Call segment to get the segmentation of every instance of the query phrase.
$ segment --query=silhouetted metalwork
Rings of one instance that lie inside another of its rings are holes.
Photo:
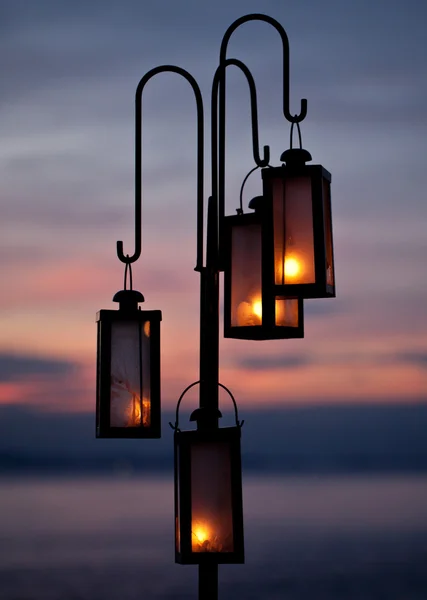
[[[320,258],[315,259],[317,279],[307,292],[312,297],[335,294],[332,254],[332,233],[328,173],[321,166],[306,167],[305,162],[312,158],[302,147],[300,124],[307,114],[307,101],[302,99],[299,114],[290,114],[289,42],[285,30],[277,20],[262,14],[250,14],[238,19],[227,29],[221,42],[219,65],[213,77],[211,96],[211,149],[212,189],[207,208],[206,254],[204,258],[204,184],[204,116],[202,96],[197,82],[189,72],[174,65],[163,65],[148,71],[137,85],[135,100],[135,247],[132,255],[124,254],[123,241],[117,241],[117,256],[126,265],[124,289],[113,298],[120,303],[119,311],[100,311],[98,321],[97,432],[107,438],[120,428],[119,437],[135,437],[126,430],[139,428],[157,438],[160,434],[160,311],[140,311],[137,305],[144,297],[132,289],[131,265],[141,256],[142,231],[142,95],[146,84],[156,75],[163,72],[177,73],[188,81],[195,95],[197,114],[197,232],[196,269],[200,274],[200,378],[185,388],[178,401],[174,428],[175,463],[176,561],[199,564],[199,600],[218,600],[218,562],[244,562],[240,443],[241,425],[234,396],[219,380],[219,272],[225,269],[224,336],[246,339],[272,339],[303,336],[303,287],[288,285],[286,267],[286,244],[294,244],[293,235],[287,233],[285,220],[274,221],[273,209],[278,200],[284,214],[290,198],[285,181],[295,175],[311,182],[313,193],[313,246]],[[233,32],[241,25],[250,21],[263,21],[274,27],[281,37],[283,57],[283,115],[291,123],[290,148],[280,158],[288,164],[276,168],[269,166],[270,148],[264,145],[262,158],[259,148],[257,93],[253,75],[243,62],[235,58],[227,58],[228,43]],[[235,216],[224,217],[225,193],[226,73],[228,66],[236,66],[246,77],[250,95],[253,158],[256,165],[244,179],[240,192],[240,205]],[[132,377],[136,382],[127,386],[132,403],[113,417],[123,421],[118,427],[112,425],[112,386],[124,384],[112,380],[112,354],[117,351],[129,333],[132,343],[126,346],[141,367],[145,356],[149,356],[150,371],[134,369]],[[192,413],[191,420],[197,421],[197,430],[182,432],[179,427],[179,407],[186,393],[199,384],[199,408]],[[263,196],[253,199],[248,206],[256,212],[243,214],[243,189],[248,176],[259,167],[262,171]],[[236,427],[219,428],[218,388],[222,388],[231,396],[235,413]],[[227,499],[227,509],[209,519],[204,513],[216,493]],[[144,405],[144,392],[148,380],[151,398],[156,398],[156,408],[152,405],[149,421]],[[116,322],[121,326],[125,324],[125,336],[118,335],[114,350],[112,332]],[[197,533],[192,526],[199,510],[207,525]],[[293,149],[292,137],[295,124],[299,138],[299,149]],[[278,233],[283,246],[280,258],[275,255]],[[221,465],[216,474],[205,468],[212,457],[212,466]],[[259,300],[252,292],[259,287]],[[127,276],[130,280],[130,290],[126,289]],[[242,281],[249,272],[247,283]],[[283,281],[274,281],[280,275]]]
[[[227,49],[230,38],[234,31],[244,23],[252,21],[260,21],[265,22],[274,27],[281,37],[283,57],[283,113],[286,119],[292,123],[299,123],[306,117],[307,111],[307,99],[301,99],[301,109],[299,115],[291,115],[289,107],[290,83],[289,56],[289,42],[286,32],[280,23],[276,20],[266,15],[254,13],[242,17],[233,22],[226,31],[221,42],[219,64],[222,65],[227,61]],[[220,225],[219,231],[221,244],[223,239],[222,222],[225,212],[225,159],[226,103],[226,76],[225,70],[219,86],[219,138],[218,161],[219,161],[218,172],[218,201]],[[224,253],[222,246],[220,248],[220,267],[223,271]]]
[[[204,116],[202,96],[198,84],[189,72],[177,66],[169,65],[162,65],[154,68],[145,74],[137,86],[135,97],[135,250],[132,256],[124,255],[122,241],[117,241],[117,256],[123,263],[133,263],[140,257],[141,253],[142,236],[141,231],[142,204],[142,96],[144,88],[148,81],[158,74],[164,72],[170,72],[179,74],[189,82],[195,95],[197,112],[197,249],[195,270],[200,271],[203,263],[203,180],[204,154]]]
[[[258,167],[266,167],[270,159],[270,151],[269,146],[263,146],[263,157],[261,160],[259,149],[258,120],[257,97],[255,82],[251,73],[247,66],[242,61],[235,59],[227,59],[220,63],[215,73],[212,86],[211,103],[211,155],[212,177],[212,196],[218,199],[218,135],[220,147],[224,145],[226,141],[220,136],[225,135],[225,127],[222,126],[225,117],[221,112],[220,108],[219,121],[220,126],[218,132],[218,91],[221,86],[225,84],[225,74],[227,66],[236,66],[242,71],[246,78],[249,86],[250,96],[253,157],[255,162]],[[224,206],[219,214],[220,224],[224,213]]]
[[[174,430],[179,430],[179,411],[182,401],[189,390],[196,386],[200,384],[200,380],[197,380],[186,387],[181,394],[178,400],[175,413],[175,424],[169,423],[170,427]],[[228,387],[218,382],[218,386],[227,392],[233,404],[236,426],[242,427],[244,423],[244,420],[240,421],[239,420],[237,404],[234,396]],[[197,411],[193,411],[189,421],[196,421]],[[218,417],[223,417],[219,411]]]
[[[247,181],[251,174],[255,172],[259,167],[258,165],[257,165],[249,171],[243,180],[240,190],[239,197],[239,207],[240,208],[236,209],[237,214],[242,214],[244,213],[243,204],[243,195],[244,187]]]

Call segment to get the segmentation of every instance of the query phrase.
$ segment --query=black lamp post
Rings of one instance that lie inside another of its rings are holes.
[[[160,437],[160,311],[140,311],[137,304],[143,301],[142,293],[126,289],[126,274],[141,254],[141,205],[142,93],[148,81],[160,72],[173,72],[185,78],[193,88],[197,110],[197,254],[195,270],[200,273],[200,356],[199,407],[191,417],[198,424],[195,431],[180,431],[178,424],[179,405],[189,386],[178,401],[174,438],[175,456],[175,485],[176,561],[183,564],[199,564],[199,600],[216,600],[218,596],[218,563],[244,563],[240,438],[241,429],[233,396],[236,415],[236,427],[218,428],[218,388],[223,386],[219,381],[219,272],[224,271],[225,290],[224,319],[226,337],[261,340],[304,337],[303,298],[323,297],[335,295],[330,198],[330,174],[321,167],[304,165],[311,158],[305,150],[292,150],[292,128],[306,118],[307,102],[302,99],[300,115],[291,115],[289,109],[289,48],[286,33],[277,21],[265,15],[254,14],[241,17],[229,27],[222,40],[219,65],[213,78],[211,116],[211,148],[212,188],[207,214],[206,256],[204,261],[203,204],[204,132],[203,102],[198,84],[188,72],[177,66],[159,66],[146,73],[137,86],[136,95],[135,182],[135,250],[132,256],[123,253],[123,242],[117,242],[117,255],[125,265],[125,289],[114,296],[120,305],[119,311],[100,311],[98,320],[97,435],[101,437]],[[274,27],[283,41],[283,114],[291,124],[291,148],[281,156],[287,166],[271,167],[269,147],[264,146],[262,159],[259,152],[256,87],[252,76],[244,62],[226,57],[228,41],[240,24],[253,20],[264,21]],[[247,79],[250,93],[253,155],[256,166],[262,169],[263,195],[252,200],[249,207],[255,211],[245,215],[241,204],[236,216],[224,217],[225,182],[225,122],[226,70],[230,65],[239,68]],[[117,380],[126,376],[129,383],[126,401],[116,402]]]

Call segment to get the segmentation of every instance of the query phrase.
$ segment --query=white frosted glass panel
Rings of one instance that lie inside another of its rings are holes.
[[[273,208],[274,230],[275,270],[275,284],[302,284],[315,283],[314,247],[313,224],[311,179],[307,177],[296,177],[285,180],[284,187],[282,180],[273,180]]]
[[[273,206],[274,253],[275,277],[275,284],[284,284],[284,277],[283,266],[285,247],[284,211],[284,204],[283,183],[282,179],[272,179]]]
[[[194,444],[191,448],[191,470],[192,552],[234,552],[231,476],[230,453],[230,446],[228,442]]]
[[[232,228],[231,287],[231,323],[232,327],[262,325],[261,280],[261,225],[254,224],[240,227],[236,226]]]
[[[149,346],[150,342],[149,337],[150,333],[149,322],[142,323],[122,321],[112,323],[111,340],[111,388],[110,427],[132,427],[149,426],[151,419]]]
[[[298,327],[298,299],[285,299],[287,298],[276,297],[275,302],[275,322],[276,326],[294,327]]]

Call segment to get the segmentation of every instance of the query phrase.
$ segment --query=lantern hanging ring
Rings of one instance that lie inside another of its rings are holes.
[[[295,123],[297,127],[297,128],[299,144],[300,149],[302,149],[302,138],[300,126],[298,122],[292,122],[290,130],[290,149],[293,149],[293,131]]]
[[[127,291],[127,277],[129,274],[129,290],[133,291],[133,285],[132,268],[131,264],[132,263],[127,260],[126,261],[125,265],[124,278],[124,285],[123,289]],[[126,259],[128,259],[129,259],[129,255],[126,255]]]
[[[186,387],[180,396],[177,403],[175,419],[175,424],[169,423],[170,427],[176,431],[180,432],[179,423],[179,411],[180,405],[184,397],[189,390],[195,386],[201,383],[201,380],[197,380]],[[236,423],[236,427],[242,428],[245,420],[239,421],[238,414],[238,410],[236,401],[232,393],[224,384],[218,383],[218,386],[225,390],[228,394],[233,402],[235,419]],[[221,414],[218,416],[222,416]]]

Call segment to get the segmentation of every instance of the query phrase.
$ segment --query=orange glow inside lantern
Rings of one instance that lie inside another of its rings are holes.
[[[237,307],[237,326],[247,326],[262,325],[262,303],[260,295],[254,295],[251,299],[245,300],[239,303]]]
[[[233,539],[233,523],[230,452],[230,445],[226,443],[212,443],[193,444],[191,448],[191,474],[192,488],[191,493],[192,515],[191,526],[192,538],[191,543],[193,552],[233,552],[234,548]],[[209,472],[205,471],[209,464]]]
[[[226,217],[225,222],[227,257],[224,276],[224,337],[259,340],[297,338],[304,338],[303,321],[303,302],[296,297],[288,297],[274,291],[273,270],[273,263],[270,262],[271,285],[264,285],[266,277],[263,271],[268,262],[263,256],[262,239],[264,213],[262,208],[252,213]],[[294,278],[299,277],[304,265],[294,256],[287,257],[287,262],[281,261],[282,270],[286,269],[287,275]],[[258,207],[263,206],[258,202]]]
[[[143,323],[123,322],[113,323],[111,331],[112,350],[111,357],[111,382],[110,427],[149,427],[151,423],[150,376],[150,341],[149,337],[150,323],[147,321]]]
[[[278,178],[273,180],[272,184],[273,198],[274,255],[275,285],[289,284],[306,284],[315,282],[315,274],[311,184],[309,179],[301,177],[284,180]],[[292,202],[286,200],[292,197]]]
[[[175,485],[176,561],[182,564],[192,564],[206,562],[217,563],[239,563],[243,561],[243,525],[240,444],[240,427],[230,427],[209,430],[175,431]]]

